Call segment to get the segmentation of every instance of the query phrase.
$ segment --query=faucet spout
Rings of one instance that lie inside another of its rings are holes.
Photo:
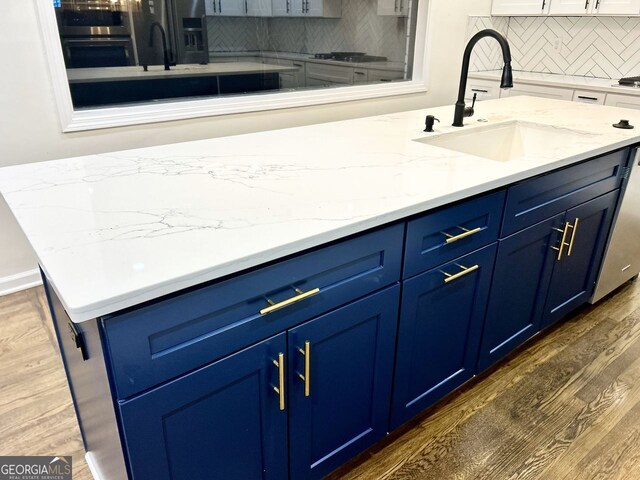
[[[500,88],[513,88],[513,79],[511,63],[511,55],[509,43],[505,37],[497,31],[492,29],[485,29],[474,35],[469,41],[464,51],[461,76],[457,101],[455,105],[455,110],[453,126],[460,127],[464,125],[463,120],[465,116],[471,116],[473,113],[466,106],[464,100],[466,91],[470,59],[473,49],[480,39],[487,37],[491,37],[498,41],[502,51],[504,63]]]
[[[160,23],[156,21],[152,23],[150,27],[149,40],[149,46],[151,49],[154,45],[154,31],[156,28],[160,31],[163,50],[163,54],[164,70],[169,72],[170,68],[170,54],[169,50],[167,46],[167,41],[166,34],[164,29]]]

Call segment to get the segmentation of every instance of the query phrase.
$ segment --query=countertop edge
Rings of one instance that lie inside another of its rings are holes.
[[[212,269],[207,269],[181,277],[168,280],[153,287],[130,292],[107,301],[78,308],[69,305],[60,297],[61,301],[71,320],[75,323],[79,323],[103,316],[115,314],[120,311],[150,301],[159,300],[164,296],[176,293],[182,290],[220,279],[228,275],[239,274],[249,269],[338,240],[376,228],[468,198],[505,187],[511,184],[599,156],[608,152],[631,146],[638,143],[633,139],[627,139],[586,152],[532,168],[526,171],[508,175],[496,180],[461,190],[402,209],[386,213],[326,232],[248,256],[238,260],[221,264]],[[57,294],[58,290],[47,273],[44,264],[39,264]]]

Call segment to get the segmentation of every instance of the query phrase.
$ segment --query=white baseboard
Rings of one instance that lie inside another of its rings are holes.
[[[38,269],[35,269],[4,277],[0,277],[0,296],[6,295],[37,286],[42,285],[42,280]]]
[[[103,475],[101,473],[93,458],[93,454],[90,452],[86,452],[85,456],[85,460],[92,475],[95,480],[105,480]]]

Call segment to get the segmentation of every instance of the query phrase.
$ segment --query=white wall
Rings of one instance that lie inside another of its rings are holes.
[[[47,65],[42,46],[33,0],[3,2],[4,11],[0,19],[0,44],[3,48],[3,67],[0,76],[0,166],[32,162],[96,153],[280,128],[453,103],[455,99],[468,15],[489,15],[491,0],[432,0],[432,12],[434,16],[430,67],[431,83],[427,95],[409,95],[387,99],[360,101],[326,106],[290,109],[254,114],[247,114],[66,134],[61,133]],[[18,281],[11,277],[36,268],[36,259],[4,202],[0,200],[0,295]]]

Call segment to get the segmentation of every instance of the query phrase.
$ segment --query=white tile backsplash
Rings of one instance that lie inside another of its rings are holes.
[[[408,21],[406,17],[400,18],[377,15],[377,0],[342,0],[342,18],[268,18],[208,17],[207,24],[210,52],[223,51],[270,50],[303,53],[313,53],[337,51],[359,51],[374,55],[384,56],[393,61],[405,61]]]
[[[640,75],[640,18],[627,17],[469,17],[467,37],[484,27],[499,24],[501,30],[506,32],[511,46],[514,70],[617,79],[625,76]],[[492,70],[501,67],[499,46],[486,44],[486,49],[480,49],[473,57],[472,67],[474,71]],[[498,22],[506,22],[506,26]]]

